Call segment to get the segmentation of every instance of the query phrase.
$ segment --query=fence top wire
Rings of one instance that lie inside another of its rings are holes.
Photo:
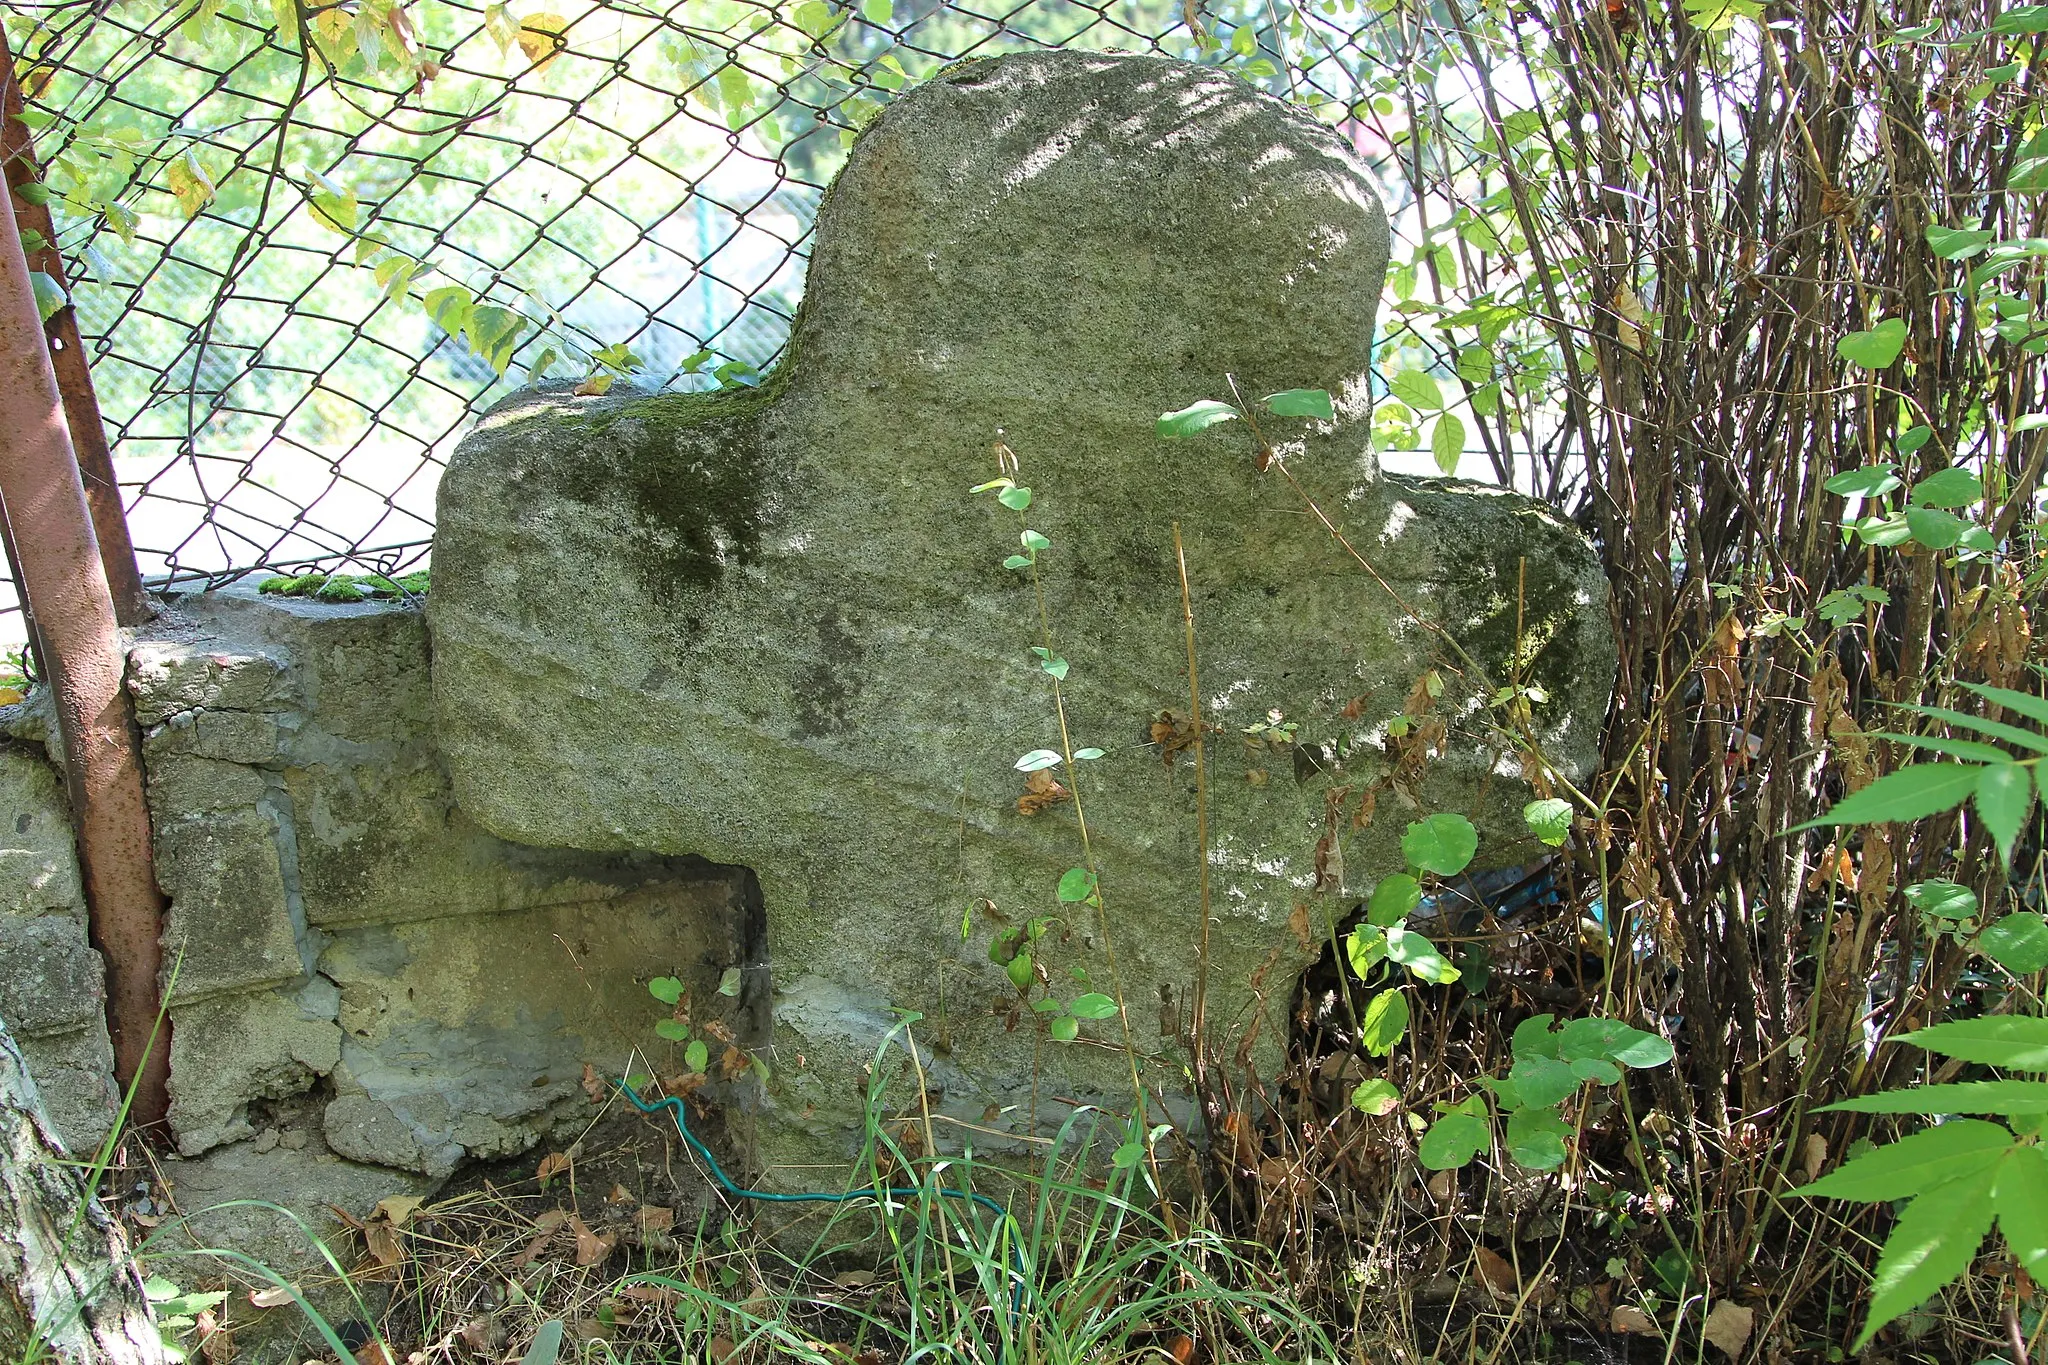
[[[1249,0],[1234,19],[1183,0],[685,0],[655,8],[623,0],[321,0],[193,0],[173,5],[18,7],[5,18],[27,112],[145,577],[158,586],[212,586],[253,570],[346,569],[398,576],[426,559],[439,470],[470,418],[513,386],[539,378],[691,388],[751,383],[779,357],[797,306],[816,203],[858,129],[898,90],[961,58],[1037,46],[1159,52],[1214,62],[1344,121],[1374,58],[1350,24],[1358,0],[1325,0],[1314,13]]]

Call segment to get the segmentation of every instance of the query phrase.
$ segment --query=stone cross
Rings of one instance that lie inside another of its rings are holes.
[[[758,874],[768,931],[750,989],[771,991],[774,1044],[757,1156],[767,1167],[842,1162],[858,1143],[866,1067],[903,1010],[919,1012],[934,1106],[980,1149],[1058,1125],[1074,1099],[1130,1107],[1118,1020],[1085,1022],[1075,1043],[1054,1042],[988,951],[992,934],[1054,916],[1037,957],[1059,1001],[1122,985],[1147,1078],[1175,1088],[1201,929],[1193,765],[1150,744],[1154,719],[1190,709],[1174,525],[1185,542],[1209,743],[1209,1022],[1226,1047],[1269,1065],[1288,1034],[1292,984],[1363,890],[1401,865],[1398,803],[1354,829],[1357,799],[1386,768],[1385,729],[1426,669],[1445,666],[1451,736],[1416,794],[1425,809],[1466,811],[1482,826],[1482,859],[1512,865],[1536,851],[1518,816],[1530,793],[1435,636],[1407,616],[1388,588],[1500,675],[1518,647],[1551,698],[1535,716],[1554,759],[1589,764],[1612,675],[1602,576],[1585,542],[1537,503],[1469,485],[1381,478],[1368,440],[1373,320],[1388,256],[1388,225],[1370,174],[1334,130],[1217,70],[1160,57],[1051,52],[966,61],[901,98],[862,132],[820,211],[808,286],[786,359],[759,389],[602,399],[526,393],[498,408],[459,448],[442,485],[429,610],[436,714],[459,805],[490,832],[522,844],[699,855]],[[1103,908],[1057,900],[1062,873],[1085,862],[1074,802],[1022,814],[1020,755],[1061,745],[1033,575],[1002,566],[1020,546],[1016,515],[968,489],[995,476],[998,435],[1019,461],[1054,651],[1071,664],[1063,686],[1073,744],[1107,756],[1050,774],[1081,791]],[[1314,387],[1334,396],[1334,421],[1274,420],[1290,470],[1388,581],[1379,584],[1346,556],[1232,422],[1171,444],[1154,434],[1159,414],[1227,394],[1226,374],[1249,396]],[[1316,871],[1316,844],[1331,828],[1341,865]],[[839,1175],[769,1170],[770,1179],[812,1185]]]

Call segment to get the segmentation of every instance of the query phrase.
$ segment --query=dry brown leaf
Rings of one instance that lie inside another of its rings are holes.
[[[1622,1304],[1613,1310],[1610,1325],[1611,1330],[1616,1333],[1661,1336],[1660,1330],[1655,1320],[1638,1308]]]
[[[636,1198],[621,1184],[615,1183],[605,1198],[606,1203],[616,1205],[632,1204]]]
[[[380,1266],[389,1267],[397,1265],[403,1258],[402,1235],[394,1225],[382,1220],[376,1220],[366,1225],[363,1230],[366,1248]]]
[[[1818,1179],[1827,1159],[1828,1147],[1825,1137],[1818,1133],[1811,1133],[1805,1138],[1801,1152],[1802,1169],[1809,1182]]]
[[[568,1171],[571,1165],[569,1157],[561,1152],[550,1152],[539,1163],[536,1170],[536,1177],[543,1187],[555,1176]]]
[[[494,1354],[504,1343],[504,1334],[491,1317],[470,1320],[457,1329],[456,1337],[473,1354]]]
[[[1288,918],[1288,928],[1304,950],[1310,949],[1313,940],[1309,905],[1305,902],[1296,902]]]
[[[258,1309],[269,1309],[293,1303],[298,1286],[292,1285],[283,1285],[250,1292],[248,1296],[249,1302]]]
[[[372,1212],[372,1219],[382,1219],[398,1227],[404,1226],[425,1201],[416,1196],[389,1196],[379,1201]]]
[[[1149,742],[1159,745],[1161,761],[1170,768],[1179,753],[1192,747],[1200,737],[1200,731],[1195,722],[1178,717],[1171,710],[1161,710],[1150,725],[1148,734]]]
[[[731,1081],[746,1073],[752,1064],[747,1054],[736,1046],[728,1045],[724,1050],[718,1062],[722,1080]]]
[[[575,1237],[576,1246],[575,1261],[578,1266],[587,1267],[599,1264],[608,1258],[617,1243],[618,1235],[615,1230],[601,1235],[592,1231],[579,1215],[571,1215],[569,1225]]]
[[[679,1295],[675,1289],[650,1284],[636,1283],[621,1287],[617,1292],[620,1298],[637,1302],[663,1306],[671,1305],[678,1301]]]
[[[644,1233],[661,1233],[669,1231],[673,1226],[675,1214],[672,1208],[648,1205],[640,1207],[637,1217],[638,1225]]]
[[[840,1274],[834,1277],[834,1284],[841,1288],[856,1288],[869,1286],[874,1283],[876,1276],[874,1272],[866,1270],[852,1270]]]
[[[373,1339],[365,1344],[355,1347],[352,1352],[358,1365],[395,1365],[395,1359],[388,1345],[382,1341]]]
[[[592,1104],[601,1104],[607,1099],[607,1088],[598,1075],[593,1065],[586,1062],[583,1066],[581,1085],[587,1097]]]
[[[1499,1298],[1513,1300],[1519,1292],[1519,1281],[1514,1269],[1504,1257],[1484,1246],[1476,1248],[1476,1259],[1479,1276],[1489,1291]]]
[[[557,1207],[543,1211],[533,1219],[533,1225],[538,1231],[551,1232],[564,1226],[569,1222],[571,1215],[568,1210]]]
[[[1706,1339],[1733,1359],[1739,1359],[1753,1331],[1754,1313],[1752,1309],[1738,1305],[1731,1300],[1723,1299],[1717,1303],[1705,1320],[1702,1331]]]
[[[1437,1173],[1426,1182],[1426,1188],[1431,1197],[1439,1204],[1447,1203],[1451,1198],[1455,1189],[1455,1171],[1445,1170]]]
[[[1053,778],[1047,770],[1041,769],[1025,776],[1025,793],[1016,799],[1016,809],[1020,815],[1034,816],[1053,806],[1072,799],[1071,793]]]
[[[734,1354],[736,1350],[735,1344],[728,1338],[721,1336],[713,1336],[708,1343],[708,1353],[713,1365],[725,1365]]]

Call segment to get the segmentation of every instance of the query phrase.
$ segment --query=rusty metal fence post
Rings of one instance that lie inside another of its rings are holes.
[[[14,533],[19,585],[36,622],[53,695],[93,937],[107,964],[109,1022],[119,1080],[136,1084],[131,1119],[142,1126],[159,1123],[167,1114],[168,1030],[151,1046],[159,1014],[163,897],[155,879],[139,737],[124,681],[125,652],[111,590],[12,204],[0,214],[0,498]]]

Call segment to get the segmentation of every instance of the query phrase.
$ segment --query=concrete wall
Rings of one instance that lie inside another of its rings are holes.
[[[267,597],[241,587],[185,599],[136,635],[128,679],[143,729],[159,876],[171,903],[166,936],[172,1039],[173,1180],[195,1197],[274,1199],[305,1212],[432,1186],[463,1160],[521,1154],[590,1118],[583,1068],[617,1077],[639,1049],[665,1074],[682,1069],[652,1026],[666,1011],[646,991],[650,977],[675,974],[686,982],[700,1018],[719,1018],[746,1043],[765,1037],[767,984],[758,890],[751,875],[691,858],[542,849],[509,843],[480,831],[454,807],[429,718],[428,639],[418,610],[402,604],[331,605]],[[20,1040],[51,1113],[76,1151],[105,1136],[116,1108],[99,957],[90,946],[63,790],[32,702],[0,711],[11,740],[0,741],[0,1016]],[[717,995],[721,975],[742,968],[739,997]]]

